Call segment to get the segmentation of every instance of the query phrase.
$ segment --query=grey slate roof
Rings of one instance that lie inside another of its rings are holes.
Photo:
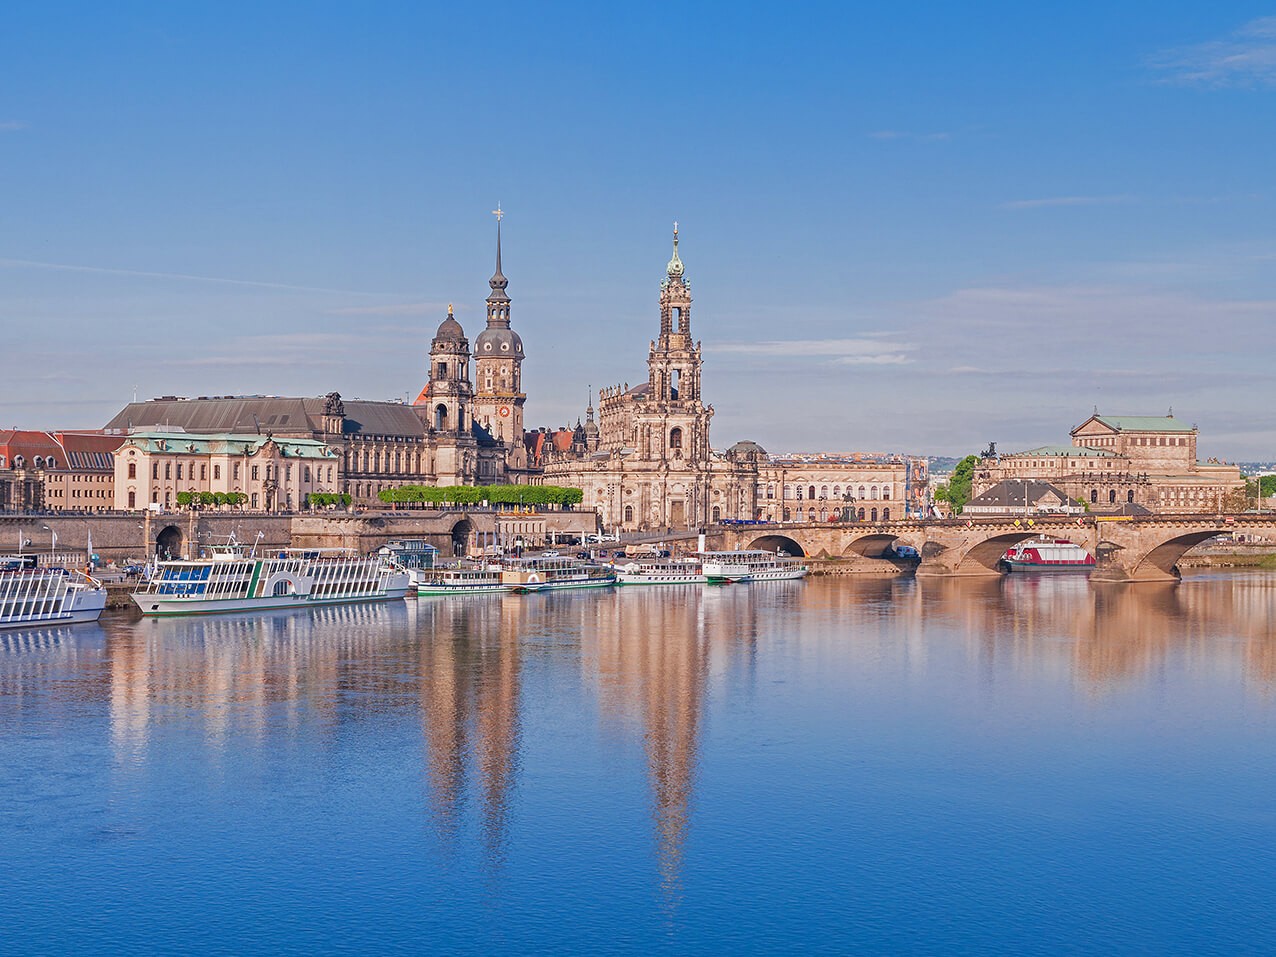
[[[167,398],[129,404],[105,425],[108,430],[176,428],[198,434],[251,433],[303,436],[322,432],[323,397],[270,397],[261,396],[187,399]],[[344,433],[419,437],[425,433],[425,426],[410,406],[398,403],[346,399]]]
[[[1067,494],[1050,483],[1031,480],[1015,480],[1011,479],[999,482],[980,495],[970,500],[966,506],[986,507],[1023,508],[1026,500],[1029,507],[1033,506],[1052,493],[1063,504],[1069,504],[1070,500]]]

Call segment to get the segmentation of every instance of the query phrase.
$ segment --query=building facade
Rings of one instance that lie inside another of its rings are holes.
[[[828,521],[842,518],[868,521],[891,521],[921,515],[924,507],[927,473],[925,460],[891,456],[845,456],[813,454],[771,457],[758,476],[758,518],[770,521]]]
[[[83,511],[110,509],[113,505],[113,454],[121,442],[121,437],[92,432],[16,430],[1,430],[0,435],[0,508],[14,510]]]
[[[1003,481],[1040,480],[1060,488],[1070,499],[1096,511],[1113,510],[1130,504],[1160,514],[1222,511],[1244,506],[1237,501],[1244,493],[1244,481],[1237,466],[1213,461],[1197,461],[1198,430],[1170,416],[1107,416],[1096,413],[1071,431],[1072,445],[1044,446],[1017,453],[985,455],[976,469],[971,494],[977,496]]]
[[[253,434],[196,435],[170,431],[140,431],[126,437],[114,456],[114,508],[122,510],[144,509],[151,506],[168,510],[178,507],[177,496],[183,492],[241,493],[245,509],[256,511],[289,511],[305,507],[310,494],[338,492],[341,472],[338,453],[321,442],[310,439],[284,439]]]

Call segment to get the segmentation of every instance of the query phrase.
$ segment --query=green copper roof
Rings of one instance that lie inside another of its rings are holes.
[[[1193,427],[1173,418],[1173,416],[1111,416],[1101,415],[1095,416],[1096,420],[1118,431],[1135,431],[1181,433],[1189,433],[1195,431]]]
[[[1114,455],[1112,451],[1086,447],[1055,445],[1048,445],[1010,454],[1002,457],[1011,458],[1018,456],[1061,456],[1084,457],[1110,457]]]
[[[202,455],[207,454],[254,454],[268,442],[274,442],[283,457],[320,458],[333,455],[325,444],[316,440],[300,438],[284,438],[253,434],[242,435],[227,433],[212,435],[197,435],[180,432],[160,431],[137,431],[129,434],[125,444],[132,444],[149,452],[181,453]]]

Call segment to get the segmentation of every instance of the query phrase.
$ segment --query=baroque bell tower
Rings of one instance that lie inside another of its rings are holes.
[[[474,416],[494,439],[504,445],[506,469],[524,470],[527,466],[523,432],[525,396],[521,384],[522,340],[511,327],[510,299],[506,291],[508,282],[502,271],[501,224],[504,214],[499,204],[493,212],[497,219],[496,271],[489,281],[490,293],[487,299],[486,327],[475,340],[476,385],[474,403]]]
[[[648,395],[659,411],[663,438],[652,443],[651,453],[663,459],[696,463],[706,460],[709,454],[709,422],[714,410],[703,406],[701,399],[702,356],[700,343],[693,340],[691,334],[691,299],[690,283],[679,255],[679,232],[675,221],[673,235],[673,253],[660,289],[660,336],[650,344]]]

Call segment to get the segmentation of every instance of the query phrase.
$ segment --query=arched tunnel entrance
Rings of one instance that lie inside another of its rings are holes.
[[[780,535],[768,535],[759,538],[750,543],[749,548],[775,552],[782,552],[793,557],[806,557],[806,553],[800,544],[791,538]]]
[[[156,557],[162,559],[175,559],[181,557],[183,539],[182,532],[177,526],[169,525],[162,529],[157,536],[155,548]]]
[[[465,556],[468,552],[469,544],[474,531],[474,527],[470,519],[463,519],[454,525],[451,532],[452,552],[453,556]]]

